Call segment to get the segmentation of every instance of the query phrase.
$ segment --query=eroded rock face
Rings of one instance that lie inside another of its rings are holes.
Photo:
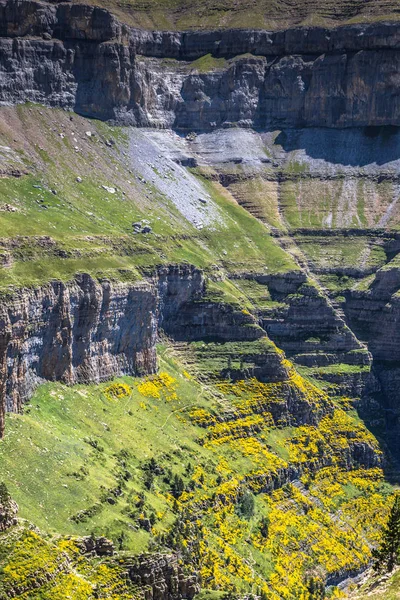
[[[0,102],[13,104],[28,101],[69,108],[85,115],[137,126],[172,127],[189,130],[209,130],[217,127],[236,125],[247,127],[342,127],[400,125],[400,86],[397,74],[400,66],[400,37],[398,24],[374,24],[346,26],[331,30],[323,28],[300,28],[277,32],[243,30],[200,32],[151,32],[134,29],[121,24],[106,10],[95,7],[64,3],[41,3],[33,1],[1,0],[0,12]],[[204,73],[192,67],[189,62],[209,53],[218,58],[238,58],[211,72]],[[176,59],[166,63],[163,58]]]
[[[94,556],[113,556],[115,550],[113,541],[107,538],[102,536],[97,538],[93,536],[87,536],[78,540],[77,544],[83,554],[90,554]]]
[[[187,600],[191,600],[200,591],[199,578],[197,574],[189,575],[185,574],[180,566],[176,555],[154,554],[150,555],[141,555],[129,569],[129,576],[133,583],[137,584],[143,591],[145,600],[174,600],[178,598],[183,598]]]
[[[377,274],[369,289],[362,291],[358,290],[350,291],[347,295],[345,307],[346,316],[350,325],[360,338],[366,340],[374,360],[374,371],[380,383],[382,391],[379,408],[366,406],[367,418],[385,428],[387,439],[397,453],[400,447],[400,437],[399,433],[400,417],[399,392],[400,378],[400,332],[398,326],[400,318],[400,300],[398,294],[398,290],[400,286],[400,272],[397,267],[381,269]]]
[[[35,386],[43,380],[57,380],[70,384],[102,381],[116,375],[137,373],[142,374],[154,372],[156,368],[157,296],[154,287],[150,283],[126,284],[97,283],[89,275],[80,275],[72,283],[53,282],[36,290],[23,290],[0,306],[0,349],[2,410],[19,411],[23,403],[31,394]]]
[[[205,280],[202,271],[190,265],[170,265],[150,274],[147,280],[134,284],[112,283],[105,279],[100,284],[84,273],[70,283],[52,282],[34,290],[22,290],[0,304],[0,436],[4,431],[5,411],[19,412],[37,385],[44,381],[61,381],[67,384],[99,382],[125,374],[142,376],[157,371],[156,342],[160,328],[174,340],[189,342],[199,340],[254,342],[266,337],[266,333],[258,323],[255,317],[228,304],[205,299]],[[285,381],[289,375],[283,365],[282,356],[267,344],[245,358],[253,364],[250,376],[257,376],[263,381]],[[241,372],[229,374],[234,378],[246,376]]]
[[[5,487],[4,484],[0,484],[0,533],[8,529],[17,523],[18,506],[16,502],[12,499]]]

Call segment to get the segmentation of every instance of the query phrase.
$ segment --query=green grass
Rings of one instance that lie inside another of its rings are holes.
[[[322,178],[318,179],[304,177],[303,166],[292,158],[285,169],[293,172],[293,177],[289,180],[282,182],[280,188],[280,203],[284,218],[289,228],[333,229],[338,228],[353,228],[360,229],[378,227],[381,220],[390,207],[395,190],[393,182],[372,182],[365,180],[354,181],[344,177],[331,180]],[[397,229],[399,221],[399,213],[395,210],[390,213],[389,225]],[[379,206],[371,202],[370,197],[375,197],[379,199]]]
[[[41,284],[53,278],[68,280],[77,272],[86,271],[96,277],[106,276],[117,280],[130,272],[129,279],[138,279],[141,273],[162,264],[187,262],[213,272],[217,264],[221,273],[230,274],[250,270],[278,272],[297,268],[290,256],[281,249],[262,224],[244,209],[236,205],[220,186],[201,178],[201,183],[212,196],[220,214],[218,222],[199,231],[183,218],[171,201],[149,183],[140,187],[126,157],[128,131],[74,116],[72,122],[66,112],[31,105],[4,110],[4,124],[10,117],[19,124],[12,138],[9,130],[0,128],[0,142],[12,148],[10,166],[24,166],[27,175],[0,178],[0,224],[5,252],[9,252],[11,264],[0,268],[0,289]],[[150,220],[153,233],[133,235],[132,223],[144,219]],[[102,186],[115,187],[115,194],[110,194]],[[111,137],[115,143],[111,148],[105,144]],[[1,210],[8,203],[15,211]],[[90,138],[84,134],[88,130],[94,133]],[[78,154],[74,148],[75,144],[82,150]]]
[[[301,374],[305,376],[309,375],[312,376],[334,374],[341,375],[350,374],[365,373],[370,371],[370,367],[367,365],[354,365],[342,363],[334,364],[322,367],[309,367],[299,366],[298,369]]]
[[[300,269],[287,252],[286,253],[270,235],[264,225],[244,209],[227,198],[220,187],[199,175],[199,177],[205,187],[225,215],[225,227],[209,234],[209,248],[219,256],[223,256],[226,251],[226,258],[222,258],[222,263],[228,272],[263,272],[274,273]]]
[[[201,73],[207,72],[211,71],[225,68],[227,65],[227,61],[223,58],[218,58],[214,57],[210,54],[208,54],[190,63],[190,67],[197,70]]]
[[[329,418],[321,428],[267,425],[268,403],[286,410],[285,397],[275,397],[272,388],[254,381],[251,387],[225,382],[203,386],[196,382],[177,360],[175,351],[165,346],[159,346],[160,369],[173,378],[173,384],[163,387],[160,397],[150,397],[153,389],[147,380],[126,377],[113,381],[112,386],[124,384],[131,388],[119,396],[107,392],[111,384],[65,386],[54,382],[40,386],[22,415],[7,415],[6,435],[0,446],[0,473],[20,508],[20,516],[37,525],[44,533],[54,537],[44,545],[36,543],[36,557],[31,557],[34,548],[28,548],[24,555],[33,566],[39,559],[42,569],[58,535],[105,535],[112,538],[123,553],[115,558],[129,561],[129,555],[151,550],[171,551],[171,544],[177,544],[191,570],[196,554],[191,554],[191,545],[198,535],[205,543],[201,550],[201,566],[205,588],[249,592],[255,580],[268,589],[286,585],[281,566],[289,559],[296,580],[286,597],[295,598],[307,567],[321,560],[328,570],[338,554],[348,553],[348,566],[364,561],[365,535],[369,539],[379,526],[374,520],[372,531],[364,529],[355,509],[370,476],[376,491],[371,509],[381,520],[384,515],[380,502],[379,473],[359,472],[355,481],[341,468],[323,473],[314,481],[314,469],[308,470],[307,461],[340,455],[355,433],[359,439],[376,444],[365,429],[350,416],[341,416],[338,425]],[[270,477],[287,461],[301,464],[311,490],[305,495],[289,484],[271,494],[265,494],[263,479]],[[292,384],[291,403],[299,396],[327,403],[318,391],[295,379]],[[331,477],[344,479],[332,513],[329,508],[330,497],[321,496]],[[182,478],[185,491],[176,504],[171,500],[171,483],[176,475]],[[244,492],[254,495],[254,511],[246,517],[239,512]],[[317,541],[329,535],[332,550],[322,557],[316,553]],[[263,543],[258,536],[262,521],[271,513],[270,534]],[[55,582],[33,594],[31,598],[47,600],[54,586],[60,583],[57,575]],[[153,518],[153,529],[149,533],[140,523],[141,513]],[[226,344],[225,351],[251,350],[251,344],[236,347]],[[148,471],[151,458],[157,466],[148,486]],[[349,522],[352,528],[352,549],[346,549]],[[326,510],[321,510],[316,497],[328,502]],[[181,539],[176,537],[183,522],[186,532]],[[250,551],[253,571],[245,571]],[[340,511],[349,512],[342,527]],[[310,557],[305,566],[301,557],[308,552]],[[267,582],[273,573],[275,577],[272,588]],[[217,570],[209,577],[208,564]],[[339,432],[340,442],[336,445],[335,430]],[[305,513],[304,505],[315,507]],[[275,351],[266,344],[265,350]]]
[[[255,365],[255,359],[264,357],[269,354],[276,354],[276,347],[267,337],[263,337],[258,340],[250,342],[233,342],[215,343],[193,342],[188,348],[188,354],[193,355],[197,371],[208,377],[220,377],[222,372],[227,369],[237,370],[252,369]]]
[[[103,392],[109,384],[98,386],[76,386],[69,388],[60,384],[49,384],[40,387],[23,415],[9,415],[6,436],[0,447],[0,460],[2,476],[20,507],[20,516],[28,519],[45,531],[63,534],[80,534],[93,532],[116,538],[122,531],[126,532],[125,548],[137,552],[144,551],[148,546],[150,535],[144,530],[133,531],[130,527],[132,521],[125,513],[132,497],[144,490],[142,464],[152,456],[168,464],[174,472],[181,473],[189,462],[209,458],[196,441],[202,430],[194,426],[188,429],[181,424],[172,412],[182,410],[184,416],[192,404],[204,405],[197,384],[189,381],[169,365],[161,361],[161,368],[165,368],[174,376],[179,378],[179,393],[181,400],[170,403],[164,400],[146,399],[137,391],[132,377],[121,380],[132,385],[132,396],[118,400],[109,400]],[[128,482],[123,498],[113,506],[101,498],[112,496],[108,491],[118,486],[118,454],[124,450],[128,451],[127,468],[135,475]],[[154,492],[146,492],[146,508],[163,513],[162,526],[171,525],[173,514]],[[101,511],[88,521],[77,523],[70,518],[95,505],[100,505]],[[103,450],[96,450],[94,442]]]
[[[229,185],[229,190],[242,206],[252,214],[270,226],[282,229],[286,228],[282,222],[278,207],[279,187],[275,181],[271,181],[267,180],[269,173],[266,166],[264,171],[266,179],[262,178],[256,172],[252,178],[241,179]],[[267,147],[264,152],[268,152]]]
[[[249,5],[231,0],[202,0],[196,4],[183,0],[144,0],[139,3],[134,0],[117,1],[93,0],[94,4],[113,11],[119,18],[132,25],[152,29],[193,29],[232,28],[250,28],[281,29],[289,26],[300,25],[335,26],[340,24],[367,21],[391,20],[399,18],[398,4],[393,0],[389,3],[379,0],[361,5],[355,0],[349,2],[328,0],[318,6],[306,0],[301,0],[289,5],[279,0],[260,0],[255,4]],[[82,3],[84,0],[74,0]]]
[[[296,242],[307,257],[318,269],[337,269],[340,273],[340,269],[351,268],[363,270],[372,269],[377,269],[384,265],[387,259],[384,249],[381,245],[375,244],[367,237],[359,236],[347,237],[336,235],[338,236],[296,236]]]

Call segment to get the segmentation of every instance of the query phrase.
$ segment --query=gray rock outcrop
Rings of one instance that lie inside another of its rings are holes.
[[[0,483],[0,533],[5,531],[17,523],[18,505],[11,497],[7,490],[6,486],[2,483]]]
[[[2,302],[0,308],[0,374],[1,405],[0,432],[4,431],[4,410],[18,412],[37,384],[44,380],[61,381],[70,384],[81,382],[99,382],[116,375],[131,373],[144,374],[154,372],[156,368],[156,357],[155,344],[157,329],[157,299],[154,288],[150,283],[140,283],[133,285],[115,284],[105,281],[100,285],[87,275],[79,275],[72,283],[53,282],[35,290],[22,290],[11,299]]]
[[[139,556],[137,560],[129,567],[129,577],[133,583],[139,586],[144,594],[145,600],[175,600],[182,597],[186,600],[192,600],[196,594],[200,591],[199,578],[198,574],[188,575],[184,573],[176,555],[168,554],[149,554]]]
[[[119,23],[107,10],[64,2],[53,4],[31,0],[1,0],[0,8],[0,103],[12,104],[30,101],[71,109],[84,115],[137,126],[171,127],[193,131],[238,125],[244,127],[342,127],[400,125],[400,85],[398,77],[400,54],[400,35],[397,23],[377,23],[341,27],[331,30],[319,27],[296,28],[278,32],[246,30],[183,32],[141,31]],[[226,59],[225,64],[209,72],[204,72],[189,62],[207,54]]]

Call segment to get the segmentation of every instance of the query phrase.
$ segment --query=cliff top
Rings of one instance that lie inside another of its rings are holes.
[[[256,28],[274,30],[303,25],[319,25],[333,27],[343,24],[384,20],[397,20],[400,16],[400,4],[398,0],[231,0],[200,0],[196,3],[185,0],[90,0],[90,4],[96,5],[110,10],[120,19],[130,25],[150,29],[178,30],[228,28]],[[87,0],[72,0],[76,3],[87,4]]]

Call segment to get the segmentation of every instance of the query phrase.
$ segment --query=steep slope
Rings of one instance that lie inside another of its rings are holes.
[[[280,29],[281,24],[305,23],[315,4],[297,3],[279,20],[283,4],[257,5],[257,28],[266,9],[275,31],[255,29],[177,32],[139,30],[141,10],[148,10],[148,22],[159,18],[148,4],[134,7],[132,28],[106,10],[75,3],[1,0],[0,7],[0,386],[0,473],[20,508],[20,520],[15,519],[15,506],[1,485],[0,515],[0,597],[39,600],[62,597],[66,589],[73,598],[191,600],[199,590],[261,597],[309,600],[315,580],[333,598],[369,567],[392,492],[384,477],[398,482],[399,406],[397,390],[400,370],[397,341],[399,185],[399,25],[375,21],[397,7],[387,3],[326,3],[314,13],[320,27]],[[184,12],[180,25],[170,4],[165,23],[189,28],[197,8]],[[329,29],[334,22],[368,18],[370,22]],[[232,23],[231,4],[225,4],[225,24]],[[130,12],[129,4],[110,7],[119,14]],[[237,8],[235,19],[248,18]]]
[[[125,378],[99,385],[66,387],[57,383],[41,386],[22,415],[9,415],[5,438],[0,449],[0,464],[10,490],[20,505],[20,516],[33,520],[44,531],[73,537],[71,543],[55,538],[58,555],[63,548],[86,581],[81,598],[91,598],[93,583],[106,584],[112,574],[105,572],[103,580],[93,564],[90,571],[74,548],[74,535],[109,535],[122,553],[98,561],[106,568],[119,568],[113,577],[122,586],[123,574],[136,555],[148,551],[180,554],[186,574],[199,572],[202,586],[245,593],[258,588],[271,598],[290,597],[307,588],[307,576],[312,572],[331,586],[369,564],[370,548],[386,515],[386,499],[390,489],[383,484],[380,452],[375,439],[358,420],[354,412],[347,413],[334,404],[322,392],[297,375],[290,366],[288,382],[263,384],[255,379],[233,383],[228,379],[200,384],[177,362],[175,348],[161,347],[160,374],[143,379]],[[20,543],[21,525],[5,535],[14,550],[4,554],[0,597],[21,597],[28,590],[29,598],[51,598],[69,572],[71,563],[55,570],[47,563],[48,576],[44,582],[35,561],[47,559],[41,540],[33,544],[27,532]],[[38,577],[37,592],[31,589]]]
[[[14,103],[29,101],[73,109],[83,115],[135,126],[152,126],[192,131],[234,126],[265,128],[300,127],[354,127],[399,125],[399,86],[398,79],[399,43],[397,23],[373,23],[335,28],[297,28],[274,32],[250,29],[185,32],[146,31],[121,24],[107,11],[90,6],[65,3],[43,3],[31,0],[20,3],[10,0],[1,0],[1,19],[0,103]]]
[[[380,524],[385,520],[387,488],[381,468],[384,464],[377,440],[359,423],[347,396],[369,395],[375,384],[370,372],[371,356],[348,328],[325,294],[273,236],[267,219],[257,220],[234,200],[234,188],[224,179],[234,162],[221,154],[222,166],[205,151],[207,138],[200,136],[184,140],[169,132],[119,130],[68,113],[36,106],[3,109],[3,230],[13,234],[2,239],[3,382],[9,413],[0,450],[1,473],[20,507],[20,516],[34,521],[41,531],[64,536],[107,535],[125,552],[111,559],[94,559],[95,564],[83,562],[73,547],[49,543],[54,560],[62,562],[38,589],[38,597],[53,597],[67,582],[91,599],[94,588],[108,595],[109,577],[117,578],[121,598],[125,588],[121,587],[135,557],[149,550],[180,557],[191,573],[200,574],[203,587],[247,592],[257,586],[273,598],[307,589],[307,578],[315,565],[315,574],[327,585],[335,585],[367,566]],[[20,524],[12,539],[11,563],[3,562],[5,597],[36,597],[29,585],[18,587],[21,570],[29,574],[50,550],[38,539],[26,549],[32,539],[29,526]],[[329,371],[323,381],[331,397],[300,376],[272,342],[266,331],[301,365],[336,367],[336,385],[329,383]],[[130,378],[91,386],[66,387],[43,380],[101,382],[114,374],[144,374],[155,369],[155,334],[169,335],[168,350],[161,349],[161,374],[139,381]],[[256,134],[236,132],[241,146],[241,170],[266,168],[254,150]],[[243,499],[254,496],[255,513],[247,517],[242,513]],[[99,582],[96,560],[108,570],[119,564],[118,573],[108,571]],[[150,458],[173,473],[147,469]],[[250,135],[252,161],[246,157],[244,141]],[[175,475],[183,480],[185,489],[171,487]],[[18,564],[18,552],[29,552],[25,566]],[[140,597],[146,588],[143,582],[135,589]],[[251,537],[251,561],[246,550]]]

